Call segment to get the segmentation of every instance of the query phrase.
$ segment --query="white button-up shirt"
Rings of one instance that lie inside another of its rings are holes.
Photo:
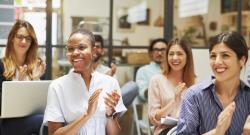
[[[49,121],[56,122],[62,122],[68,124],[72,122],[81,116],[87,111],[88,105],[88,100],[95,90],[102,89],[102,91],[99,96],[98,104],[97,109],[95,113],[80,130],[77,135],[106,135],[106,129],[107,119],[105,115],[106,110],[105,109],[104,97],[107,97],[106,93],[108,93],[114,90],[118,90],[118,93],[121,93],[119,85],[117,80],[107,75],[102,74],[97,72],[92,73],[92,76],[89,88],[89,91],[88,91],[84,81],[80,74],[70,71],[68,74],[53,81],[49,87],[48,97],[47,102],[44,118],[44,123]],[[127,110],[124,105],[121,97],[115,109],[117,113],[118,112],[124,112]]]

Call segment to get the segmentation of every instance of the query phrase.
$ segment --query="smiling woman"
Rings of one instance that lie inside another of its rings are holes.
[[[237,135],[241,134],[248,135],[243,132],[250,132],[249,126],[250,122],[246,120],[250,113],[250,104],[245,101],[250,101],[250,88],[244,82],[240,80],[240,72],[245,65],[248,59],[248,51],[247,46],[245,40],[241,34],[234,32],[226,32],[220,34],[213,37],[211,41],[209,50],[210,56],[210,65],[213,71],[214,75],[210,78],[190,88],[187,92],[184,98],[180,114],[179,122],[177,128],[177,134],[212,134],[221,135],[228,134]]]
[[[167,49],[159,49],[156,51],[161,51],[166,53],[166,60],[164,64],[163,73],[155,75],[151,78],[148,91],[149,101],[148,100],[149,106],[149,118],[151,123],[155,126],[154,135],[164,135],[175,125],[171,124],[167,124],[161,123],[161,118],[168,116],[170,117],[177,118],[179,117],[180,103],[181,105],[182,98],[187,88],[194,84],[195,82],[194,66],[192,52],[190,46],[183,40],[175,38],[169,42]]]
[[[70,36],[67,45],[68,51],[66,54],[70,62],[73,66],[73,69],[68,74],[57,79],[52,82],[50,88],[49,87],[47,106],[45,112],[44,122],[48,124],[48,128],[49,134],[96,134],[100,135],[113,134],[119,134],[120,129],[115,116],[120,116],[116,114],[126,111],[126,109],[121,98],[119,85],[117,80],[107,75],[94,71],[92,66],[94,52],[96,48],[94,48],[95,42],[94,35],[89,30],[80,29],[73,32]]]
[[[21,80],[40,80],[40,77],[44,74],[45,70],[45,65],[42,61],[37,54],[38,45],[36,37],[34,30],[32,26],[29,22],[21,20],[17,20],[17,22],[13,26],[8,36],[8,40],[6,48],[5,55],[0,62],[0,94],[2,90],[2,81]],[[33,115],[19,118],[2,119],[1,130],[3,135],[7,135],[16,134],[22,135],[33,134],[38,135],[39,131],[43,118],[43,114],[37,114]]]
[[[93,36],[90,36],[90,32],[83,30],[77,30],[76,32],[71,34],[68,41],[67,46],[67,52],[66,54],[69,61],[73,66],[75,72],[79,72],[79,73],[88,71],[91,72],[88,70],[93,70],[91,66],[93,57],[93,51],[95,51],[93,47],[94,47],[95,40]]]
[[[7,45],[4,58],[2,59],[4,67],[5,67],[4,75],[7,80],[36,80],[40,78],[43,74],[45,70],[45,65],[38,56],[37,54],[38,46],[36,35],[32,26],[29,22],[20,20],[18,20],[14,25],[9,33]],[[28,72],[22,72],[16,73],[16,69],[23,71],[24,70]]]

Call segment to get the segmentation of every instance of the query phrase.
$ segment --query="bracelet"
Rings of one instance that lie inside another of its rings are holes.
[[[112,114],[108,115],[106,114],[105,114],[107,118],[110,118],[114,115]]]
[[[113,119],[117,117],[119,113],[115,112],[109,115],[105,114],[107,118],[112,118]]]

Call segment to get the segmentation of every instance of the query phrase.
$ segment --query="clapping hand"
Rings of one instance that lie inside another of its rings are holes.
[[[24,66],[20,66],[19,69],[19,74],[18,79],[19,81],[24,80],[25,77],[27,72],[27,65],[22,65]]]
[[[98,103],[99,96],[102,90],[103,89],[99,89],[95,91],[90,98],[89,97],[88,104],[87,115],[93,115],[95,113]]]
[[[249,114],[244,125],[243,130],[243,135],[250,135],[250,116]]]
[[[223,111],[222,111],[218,117],[216,129],[215,129],[216,131],[216,135],[224,135],[228,129],[230,127],[232,118],[236,107],[235,102],[230,103]]]
[[[104,101],[106,106],[106,114],[107,116],[111,116],[115,111],[115,108],[118,103],[119,99],[120,99],[120,95],[119,95],[117,90],[113,90],[112,92],[108,93],[107,92],[107,97],[104,97]]]
[[[33,70],[33,75],[32,79],[35,80],[39,80],[41,77],[45,72],[46,67],[46,63],[44,62],[40,59],[39,59],[36,66],[35,70]]]
[[[111,70],[110,70],[105,74],[112,76],[115,74],[117,66],[116,68],[116,65],[113,63],[111,63]]]
[[[184,92],[187,88],[185,83],[179,82],[179,83],[176,88],[175,93],[175,100],[178,101],[181,99],[181,94],[182,96],[183,90]]]

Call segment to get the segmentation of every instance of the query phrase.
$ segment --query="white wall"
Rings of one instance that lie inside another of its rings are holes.
[[[209,63],[209,50],[207,49],[192,49],[193,55],[194,60],[195,72],[197,76],[199,81],[202,80],[206,79],[207,78],[211,75],[212,75],[212,73]]]
[[[87,17],[109,17],[109,1],[111,0],[64,0],[63,7],[63,31],[64,35],[63,36],[64,41],[66,41],[72,31],[72,22],[71,18],[72,16]]]
[[[207,49],[192,49],[193,55],[194,60],[195,72],[197,76],[199,81],[203,80],[207,78],[213,74],[209,64],[209,50]],[[241,74],[241,79],[244,81],[248,80],[247,79],[246,75],[250,75],[250,61],[249,58],[245,68],[242,69]],[[250,57],[250,51],[248,51],[249,55]]]
[[[247,82],[247,80],[249,80],[250,82],[250,78],[248,79],[247,79],[247,75],[250,75],[250,58],[249,60],[250,54],[250,50],[248,50],[248,60],[246,64],[245,68],[242,69],[241,76],[242,79]]]
[[[133,45],[146,45],[148,44],[150,39],[158,37],[163,37],[163,27],[157,27],[153,26],[153,22],[158,16],[160,11],[158,4],[160,3],[153,0],[147,0],[147,4],[150,9],[150,25],[145,26],[141,25],[136,25],[135,23],[136,26],[132,32],[122,32],[117,29],[117,9],[124,8],[132,6],[134,6],[140,2],[142,1],[124,0],[114,0],[114,11],[113,16],[114,14],[113,23],[113,39],[123,40],[126,37],[130,38],[129,39],[129,43]],[[65,0],[63,4],[63,31],[64,35],[63,36],[65,42],[68,38],[68,37],[72,30],[72,22],[71,17],[73,16],[90,17],[109,17],[109,0]],[[158,1],[162,1],[164,0],[160,0]]]
[[[174,4],[175,4],[174,11],[174,26],[178,27],[176,32],[175,30],[175,34],[178,34],[178,36],[182,36],[184,35],[184,31],[188,29],[190,27],[196,27],[197,29],[202,31],[202,24],[200,23],[204,23],[206,35],[207,39],[208,38],[217,34],[221,32],[221,16],[222,18],[220,11],[221,13],[221,1],[219,0],[209,0],[208,11],[208,13],[203,15],[202,16],[202,21],[199,16],[186,17],[182,18],[179,17],[179,5],[178,0],[176,0]],[[215,30],[210,30],[209,26],[211,22],[216,22],[217,29]],[[204,45],[204,41],[205,40],[201,39],[198,41],[198,45],[194,45],[197,46],[202,46]],[[197,38],[196,41],[198,40]]]
[[[114,10],[113,29],[113,37],[114,39],[118,39],[120,40],[126,38],[124,37],[128,37],[129,39],[129,43],[133,45],[148,45],[151,38],[152,39],[162,37],[163,37],[163,27],[157,27],[153,26],[154,21],[155,21],[160,14],[163,15],[163,0],[145,0],[147,1],[147,5],[150,10],[150,21],[149,25],[140,25],[134,24],[135,27],[134,28],[133,32],[120,32],[118,29],[118,21],[117,10],[121,8],[124,8],[137,5],[138,4],[143,1],[125,0],[115,0],[114,7],[115,7]],[[161,4],[162,8],[158,6]]]

